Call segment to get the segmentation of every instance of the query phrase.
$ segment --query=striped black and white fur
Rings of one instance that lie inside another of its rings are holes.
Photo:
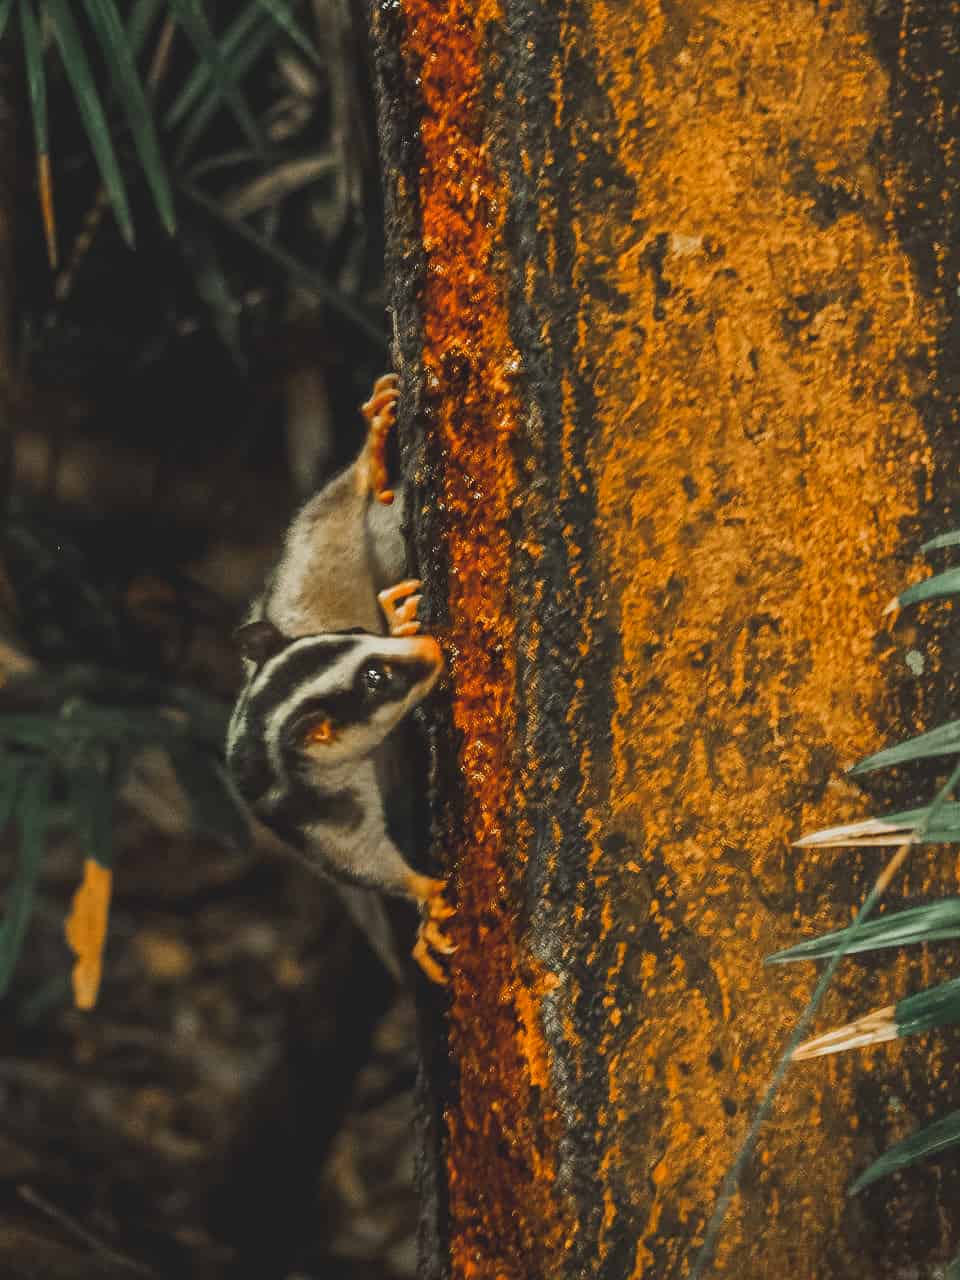
[[[289,642],[278,636],[279,649],[263,661],[238,698],[228,732],[228,763],[236,785],[255,814],[316,867],[332,876],[401,896],[419,897],[420,877],[408,865],[388,830],[386,800],[397,779],[394,731],[434,684],[441,670],[440,650],[433,638],[372,636],[364,634],[306,636]]]
[[[388,806],[413,785],[403,743],[405,718],[432,688],[443,666],[437,641],[419,634],[417,581],[404,579],[405,551],[401,531],[403,494],[385,490],[384,442],[394,416],[397,390],[395,377],[381,378],[363,409],[371,430],[359,459],[325,486],[293,519],[278,566],[238,635],[247,674],[228,727],[227,762],[240,793],[256,815],[316,868],[338,879],[413,899],[421,907],[422,921],[414,956],[432,979],[443,982],[443,973],[430,951],[450,952],[439,924],[452,913],[443,898],[444,882],[417,873],[409,866],[390,830]]]

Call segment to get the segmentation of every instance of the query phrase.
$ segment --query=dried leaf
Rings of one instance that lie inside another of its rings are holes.
[[[84,865],[84,878],[74,896],[71,910],[66,922],[65,932],[68,945],[77,957],[72,973],[72,980],[75,1004],[78,1009],[91,1009],[95,1005],[102,976],[102,957],[106,936],[112,885],[112,872],[92,858],[86,858]]]

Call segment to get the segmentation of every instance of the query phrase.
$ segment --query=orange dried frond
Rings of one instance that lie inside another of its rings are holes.
[[[91,858],[86,858],[83,879],[74,896],[71,910],[65,925],[66,940],[77,958],[72,973],[72,981],[75,1006],[81,1009],[91,1009],[96,1002],[102,974],[102,957],[106,936],[112,885],[112,871]]]
[[[53,196],[53,188],[49,154],[45,152],[37,155],[38,177],[38,185],[48,257],[51,270],[56,270],[58,263],[58,255]]]

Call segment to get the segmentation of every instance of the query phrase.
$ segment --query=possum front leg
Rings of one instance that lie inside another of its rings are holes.
[[[419,633],[420,623],[415,616],[422,597],[419,592],[423,582],[418,579],[407,579],[378,593],[377,599],[387,621],[390,636],[407,636]],[[395,603],[399,600],[404,601],[399,606]]]
[[[388,487],[388,476],[385,453],[387,438],[394,423],[399,392],[398,378],[396,374],[391,373],[381,376],[374,385],[370,399],[361,406],[361,411],[369,426],[363,457],[363,465],[360,470],[362,482],[381,504],[388,505],[394,501],[394,491]]]

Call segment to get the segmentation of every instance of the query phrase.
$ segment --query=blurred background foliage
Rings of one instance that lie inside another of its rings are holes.
[[[382,217],[363,6],[346,0],[0,0],[0,500],[3,506],[0,582],[0,880],[5,889],[0,941],[0,1275],[22,1276],[397,1277],[413,1274],[410,1108],[412,1012],[328,889],[274,851],[234,797],[221,767],[221,736],[240,668],[229,637],[270,562],[293,506],[358,446],[362,424],[355,408],[385,364]],[[89,860],[112,873],[114,898],[99,1003],[92,1015],[73,1008],[65,921]]]

